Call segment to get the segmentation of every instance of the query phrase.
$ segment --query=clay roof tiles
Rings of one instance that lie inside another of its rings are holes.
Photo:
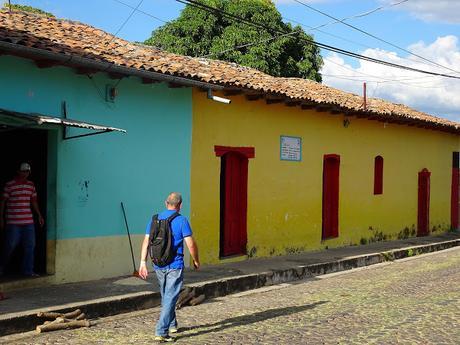
[[[396,119],[406,122],[424,123],[443,129],[460,133],[460,124],[455,122],[426,114],[400,104],[396,104],[380,99],[368,99],[366,110],[363,110],[363,100],[360,96],[346,92],[309,80],[294,78],[280,78],[270,76],[254,69],[223,61],[189,57],[170,53],[154,48],[136,44],[114,36],[94,27],[74,21],[46,17],[24,12],[10,12],[3,10],[0,14],[0,41],[12,43],[23,46],[37,48],[71,56],[76,55],[98,61],[111,63],[140,70],[152,71],[220,85],[232,88],[241,88],[288,98],[294,101],[305,101],[320,105],[334,106],[343,111],[356,112],[365,116],[377,116],[383,120],[387,119],[392,120]]]

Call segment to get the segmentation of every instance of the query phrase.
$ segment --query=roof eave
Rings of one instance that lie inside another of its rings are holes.
[[[171,75],[129,67],[118,65],[108,62],[99,61],[79,56],[74,54],[70,55],[32,47],[28,47],[8,42],[0,41],[0,52],[8,54],[38,60],[44,60],[56,62],[56,64],[77,68],[79,67],[96,70],[103,72],[133,76],[181,85],[189,87],[196,87],[217,90],[222,90],[225,86],[203,82],[197,80]]]

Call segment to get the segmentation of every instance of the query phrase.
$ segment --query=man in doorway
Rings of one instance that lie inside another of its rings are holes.
[[[3,256],[0,268],[0,274],[3,274],[3,270],[8,266],[11,255],[17,246],[21,243],[23,251],[22,273],[27,276],[38,276],[34,271],[35,237],[35,229],[32,209],[37,214],[40,227],[44,226],[44,220],[39,209],[36,190],[33,182],[28,180],[32,169],[28,163],[21,163],[14,179],[6,183],[0,201],[0,230],[6,229],[5,240],[3,252]]]
[[[156,328],[156,332],[155,340],[158,342],[171,342],[175,340],[169,336],[169,333],[176,333],[178,328],[175,311],[175,307],[183,282],[184,256],[183,249],[184,240],[190,252],[193,262],[194,269],[199,269],[200,265],[197,246],[192,236],[192,230],[186,217],[178,214],[171,222],[172,241],[175,254],[174,260],[168,265],[161,267],[154,265],[155,271],[158,281],[162,298],[161,303],[161,313]],[[182,197],[180,193],[174,192],[169,194],[165,202],[166,209],[157,216],[159,220],[167,219],[174,214],[180,211],[182,204]],[[142,279],[146,279],[148,275],[148,270],[146,264],[152,220],[151,219],[146,228],[146,235],[142,245],[139,275]]]

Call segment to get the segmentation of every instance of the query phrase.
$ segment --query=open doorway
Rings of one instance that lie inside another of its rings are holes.
[[[26,129],[9,129],[0,132],[0,146],[2,155],[1,159],[0,182],[2,192],[6,182],[14,178],[16,172],[21,162],[28,162],[31,166],[31,174],[29,179],[34,182],[38,196],[38,201],[41,212],[45,217],[47,213],[47,167],[48,151],[47,147],[48,137],[48,131],[44,130]],[[42,274],[46,274],[46,218],[44,228],[39,228],[37,219],[35,219],[36,233],[35,262],[35,272]],[[17,276],[21,270],[22,254],[22,250],[19,246],[12,255],[9,266],[6,269],[6,279]],[[5,231],[0,234],[0,248],[3,248],[5,239]]]

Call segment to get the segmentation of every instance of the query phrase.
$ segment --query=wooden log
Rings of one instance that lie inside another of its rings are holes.
[[[189,287],[185,287],[181,293],[180,293],[176,304],[181,304],[181,303],[185,297],[189,295],[192,291],[193,290]]]
[[[180,302],[181,303],[176,303],[176,309],[179,309],[185,306],[189,301],[195,297],[195,291],[193,290],[192,289],[189,293],[184,295]]]
[[[205,295],[203,294],[199,296],[190,300],[190,305],[193,306],[197,305],[201,303],[205,300]]]
[[[75,311],[63,314],[62,316],[67,319],[73,319],[77,317],[81,314],[82,314],[81,310],[80,309],[76,309]]]
[[[86,319],[86,314],[84,313],[82,313],[76,317],[75,320],[81,320]]]
[[[87,320],[69,320],[68,322],[56,323],[50,323],[45,325],[37,326],[36,329],[37,333],[47,332],[50,331],[68,329],[84,327],[90,327],[90,322]]]
[[[58,317],[62,316],[62,313],[52,312],[39,312],[38,314],[37,312],[37,317],[41,318],[52,319],[56,319]]]
[[[41,312],[37,313],[37,317],[49,319],[55,319],[59,317],[63,317],[69,319],[73,319],[77,317],[82,313],[80,309],[79,309],[74,310],[74,311],[63,314],[64,313],[52,312]]]

